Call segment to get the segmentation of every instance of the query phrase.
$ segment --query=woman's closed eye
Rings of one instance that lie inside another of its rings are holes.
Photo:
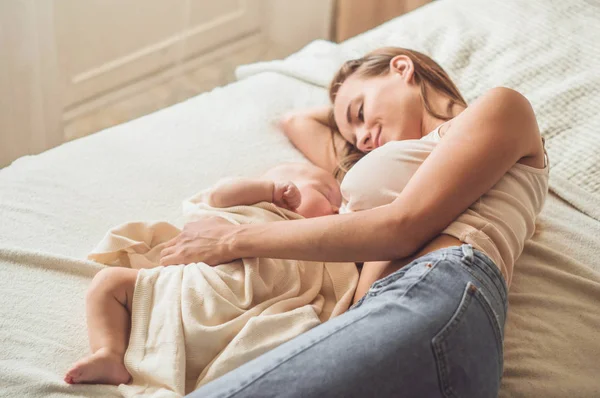
[[[364,107],[364,103],[361,103],[361,104],[358,110],[357,118],[360,122],[364,122],[364,113],[363,109]]]

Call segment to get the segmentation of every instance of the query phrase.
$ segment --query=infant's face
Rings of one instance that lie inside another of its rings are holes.
[[[341,194],[338,184],[333,185],[327,181],[311,180],[299,180],[294,181],[301,193],[302,197],[300,206],[296,210],[296,212],[306,218],[319,217],[338,213],[341,202]]]

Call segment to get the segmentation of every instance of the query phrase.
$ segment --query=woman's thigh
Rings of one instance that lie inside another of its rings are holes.
[[[498,321],[491,305],[478,286],[478,280],[464,269],[464,259],[428,255],[375,283],[363,298],[347,312],[307,332],[199,389],[192,397],[398,397],[475,396],[480,397],[497,396],[502,369],[502,321]]]

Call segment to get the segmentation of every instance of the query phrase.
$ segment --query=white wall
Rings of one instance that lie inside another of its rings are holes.
[[[58,88],[59,81],[54,42],[53,10],[50,2],[30,0],[0,1],[0,167],[5,166],[19,156],[37,153],[61,143],[62,135],[60,119],[61,101]]]
[[[301,1],[279,0],[265,0],[266,4],[269,44],[274,56],[278,58],[284,57],[298,50],[310,42],[317,39],[330,39],[331,22],[333,17],[334,5],[335,0],[305,0]]]
[[[90,124],[84,134],[92,132],[95,120],[103,119],[135,94],[140,98],[160,83],[166,92],[171,88],[160,73],[172,80],[182,73],[203,63],[204,70],[210,71],[211,61],[215,70],[223,70],[222,66],[211,60],[211,54],[226,50],[229,45],[235,54],[227,62],[234,64],[258,61],[257,56],[269,59],[285,57],[315,39],[329,39],[334,0],[249,0],[244,1],[181,0],[0,0],[0,167],[5,166],[20,156],[39,153],[63,142],[67,130],[81,121]],[[234,22],[203,21],[213,15],[241,15]],[[236,43],[246,50],[247,55],[235,47]],[[182,60],[173,65],[172,57]],[[208,72],[200,71],[200,75],[208,77]],[[101,117],[93,113],[104,111]],[[123,108],[132,108],[128,102]],[[161,67],[150,69],[155,64]]]

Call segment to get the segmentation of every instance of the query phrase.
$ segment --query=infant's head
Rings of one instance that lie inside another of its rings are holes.
[[[263,177],[276,181],[291,181],[297,186],[301,194],[301,201],[300,206],[294,211],[306,218],[336,214],[341,206],[342,198],[339,184],[331,174],[324,170],[318,167],[308,163],[286,163],[275,167],[266,172]]]

